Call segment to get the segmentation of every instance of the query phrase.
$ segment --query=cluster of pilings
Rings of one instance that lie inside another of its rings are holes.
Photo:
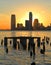
[[[45,45],[48,44],[49,44],[50,40],[50,38],[46,36],[44,36],[44,38],[42,40],[41,45],[43,45],[43,49],[40,50],[41,55],[42,54],[45,54],[45,48],[46,50]],[[50,45],[51,47],[51,42]]]
[[[16,51],[17,46],[19,51],[20,47],[20,44],[22,46],[23,50],[26,50],[26,47],[28,51],[29,50],[31,50],[32,49],[34,53],[35,56],[35,46],[34,39],[37,39],[37,47],[40,47],[41,43],[43,46],[43,49],[40,50],[40,53],[44,54],[45,50],[45,43],[50,44],[49,43],[50,38],[48,37],[43,36],[45,37],[42,39],[42,43],[41,42],[41,38],[39,37],[4,37],[4,47],[6,47],[7,49],[8,44],[8,40],[11,39],[13,40],[11,41],[10,42],[11,45],[13,41],[13,47]],[[3,40],[1,40],[1,45],[3,45]],[[27,44],[27,40],[29,40],[28,45]],[[19,38],[19,42],[17,41]],[[50,45],[51,47],[51,42]],[[46,41],[47,42],[45,42],[45,41]],[[27,46],[28,46],[29,47],[27,47]]]
[[[21,44],[24,50],[26,50],[27,44],[26,45],[27,41],[28,38],[29,42],[28,45],[28,50],[30,50],[30,46],[32,48],[34,43],[34,39],[37,39],[37,47],[40,47],[40,37],[5,37],[4,40],[4,46],[7,47],[8,43],[8,39],[12,39],[13,41],[13,48],[16,49],[18,42],[17,44],[17,39],[21,40],[20,41],[20,45]]]
[[[13,47],[16,51],[17,45],[19,50],[20,48],[20,43],[22,46],[23,50],[26,50],[27,44],[26,45],[27,41],[28,40],[29,40],[28,45],[28,50],[32,50],[30,52],[30,57],[32,57],[32,54],[35,60],[35,53],[36,55],[35,50],[35,46],[34,39],[37,39],[37,47],[41,48],[40,47],[41,43],[43,46],[43,47],[44,48],[40,49],[40,53],[43,54],[45,54],[45,41],[48,45],[49,43],[50,38],[48,37],[44,37],[42,40],[42,44],[41,42],[41,38],[39,37],[4,37],[4,46],[6,49],[6,53],[8,53],[8,39],[12,39],[13,43]],[[32,62],[31,65],[33,65],[34,64],[35,65],[35,63],[36,62]],[[3,45],[3,39],[1,42],[1,45]],[[19,39],[20,42],[16,41]],[[11,44],[12,44],[11,40],[10,43]],[[51,42],[50,45],[51,47]]]
[[[45,54],[45,49],[46,51],[45,44],[49,44],[50,38],[48,37],[43,36],[45,37],[42,39],[42,43],[41,43],[43,47],[44,48],[40,49],[40,53],[43,54]],[[33,56],[34,60],[35,60],[35,44],[33,46],[33,51],[34,52],[30,51],[30,55],[31,59],[33,54],[34,58]],[[33,63],[32,61],[31,65],[36,65],[36,62],[35,61]],[[50,45],[51,47],[51,42]],[[38,39],[37,40],[38,42]],[[40,41],[39,40],[39,42],[40,42]]]

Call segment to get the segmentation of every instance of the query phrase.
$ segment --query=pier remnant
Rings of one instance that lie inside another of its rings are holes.
[[[6,48],[6,52],[8,55],[8,48]]]
[[[3,38],[1,41],[1,46],[3,46]]]
[[[33,49],[34,39],[35,38],[29,38],[28,49],[28,50]]]
[[[26,51],[26,42],[27,44],[26,38],[22,38],[24,37],[20,38],[20,43],[22,46],[24,51],[25,49]]]
[[[8,43],[7,37],[5,37],[4,40],[4,47],[7,47],[7,43]]]
[[[30,47],[33,48],[34,40],[35,39],[37,39],[37,46],[40,47],[41,38],[39,37],[27,37],[21,36],[23,37],[4,37],[4,46],[7,47],[8,43],[8,39],[12,39],[13,41],[13,48],[16,49],[17,45],[17,39],[21,40],[20,41],[21,46],[22,45],[24,50],[26,50],[26,46],[27,48],[26,44],[27,42],[27,38],[29,41],[28,48],[30,51]],[[19,44],[18,45],[19,47]]]
[[[48,37],[46,37],[46,43],[49,44],[50,38]]]
[[[42,43],[43,45],[43,49],[40,50],[41,55],[42,54],[45,54],[45,41],[43,39]]]
[[[32,51],[30,51],[30,56],[32,59]]]
[[[15,38],[13,38],[13,47],[16,51],[17,45],[17,39]]]
[[[38,38],[37,41],[37,47],[40,47],[40,38]]]
[[[33,45],[33,54],[35,57],[35,42]]]

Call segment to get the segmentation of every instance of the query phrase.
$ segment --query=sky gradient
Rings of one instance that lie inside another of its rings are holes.
[[[23,23],[25,26],[25,19],[28,19],[28,15],[30,14],[27,14],[31,11],[33,14],[33,20],[36,18],[38,18],[40,23],[43,23],[44,26],[46,26],[50,24],[51,22],[51,0],[0,0],[0,29],[10,29],[11,25],[10,26],[11,22],[11,19],[10,21],[11,17],[11,14],[15,14],[16,16],[16,23]]]

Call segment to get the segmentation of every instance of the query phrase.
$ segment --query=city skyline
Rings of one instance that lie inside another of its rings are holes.
[[[11,29],[9,29],[14,31],[15,30],[30,30],[28,31],[35,30],[51,30],[51,24],[48,26],[46,27],[42,24],[44,23],[39,23],[39,21],[36,17],[36,20],[35,18],[33,22],[33,13],[31,12],[29,12],[29,16],[28,21],[26,18],[25,22],[25,26],[24,27],[22,23],[17,23],[16,25],[16,15],[14,14],[11,15]]]
[[[25,20],[25,28],[22,23],[20,24],[18,23],[17,27],[16,24],[16,15],[14,14],[11,15],[11,30],[15,30],[20,29],[21,31],[24,27],[24,31],[26,27],[27,30],[32,30],[32,24],[33,20],[32,22],[33,16],[32,12],[29,12],[29,20]]]
[[[10,16],[11,18],[11,14],[16,14],[16,24],[19,23],[23,23],[24,27],[25,25],[25,20],[29,19],[28,18],[28,13],[31,11],[33,14],[33,18],[34,16],[33,21],[36,17],[38,19],[41,24],[42,22],[44,26],[46,26],[50,24],[51,22],[51,0],[35,0],[37,1],[33,0],[27,0],[29,1],[25,0],[27,1],[23,0],[14,0],[10,1],[10,0],[9,1],[7,0],[3,1],[5,0],[1,0],[0,3],[0,29],[10,29],[11,27],[10,22],[11,24]],[[2,27],[2,25],[3,25],[3,26]]]

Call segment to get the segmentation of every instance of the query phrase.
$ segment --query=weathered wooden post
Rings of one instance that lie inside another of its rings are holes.
[[[45,41],[43,41],[43,50],[45,54]]]
[[[32,51],[30,51],[30,56],[32,59]]]
[[[33,45],[33,54],[35,58],[35,42]]]
[[[43,46],[43,50],[42,48],[40,51],[41,54],[45,54],[45,41],[42,42]]]
[[[6,48],[6,52],[8,55],[8,48]]]
[[[1,46],[3,46],[3,38],[1,41]]]
[[[34,40],[31,36],[29,39],[28,51],[29,50],[31,50],[33,48]]]
[[[8,47],[7,46],[8,42],[7,44],[8,41],[6,37],[4,39],[4,47]]]
[[[13,38],[13,47],[16,51],[17,45],[17,39],[15,38]]]
[[[37,38],[37,47],[40,47],[40,38],[41,37]]]
[[[27,42],[26,37],[22,37],[21,39],[20,37],[20,43],[22,46],[24,51],[25,49],[26,51],[26,44]]]

